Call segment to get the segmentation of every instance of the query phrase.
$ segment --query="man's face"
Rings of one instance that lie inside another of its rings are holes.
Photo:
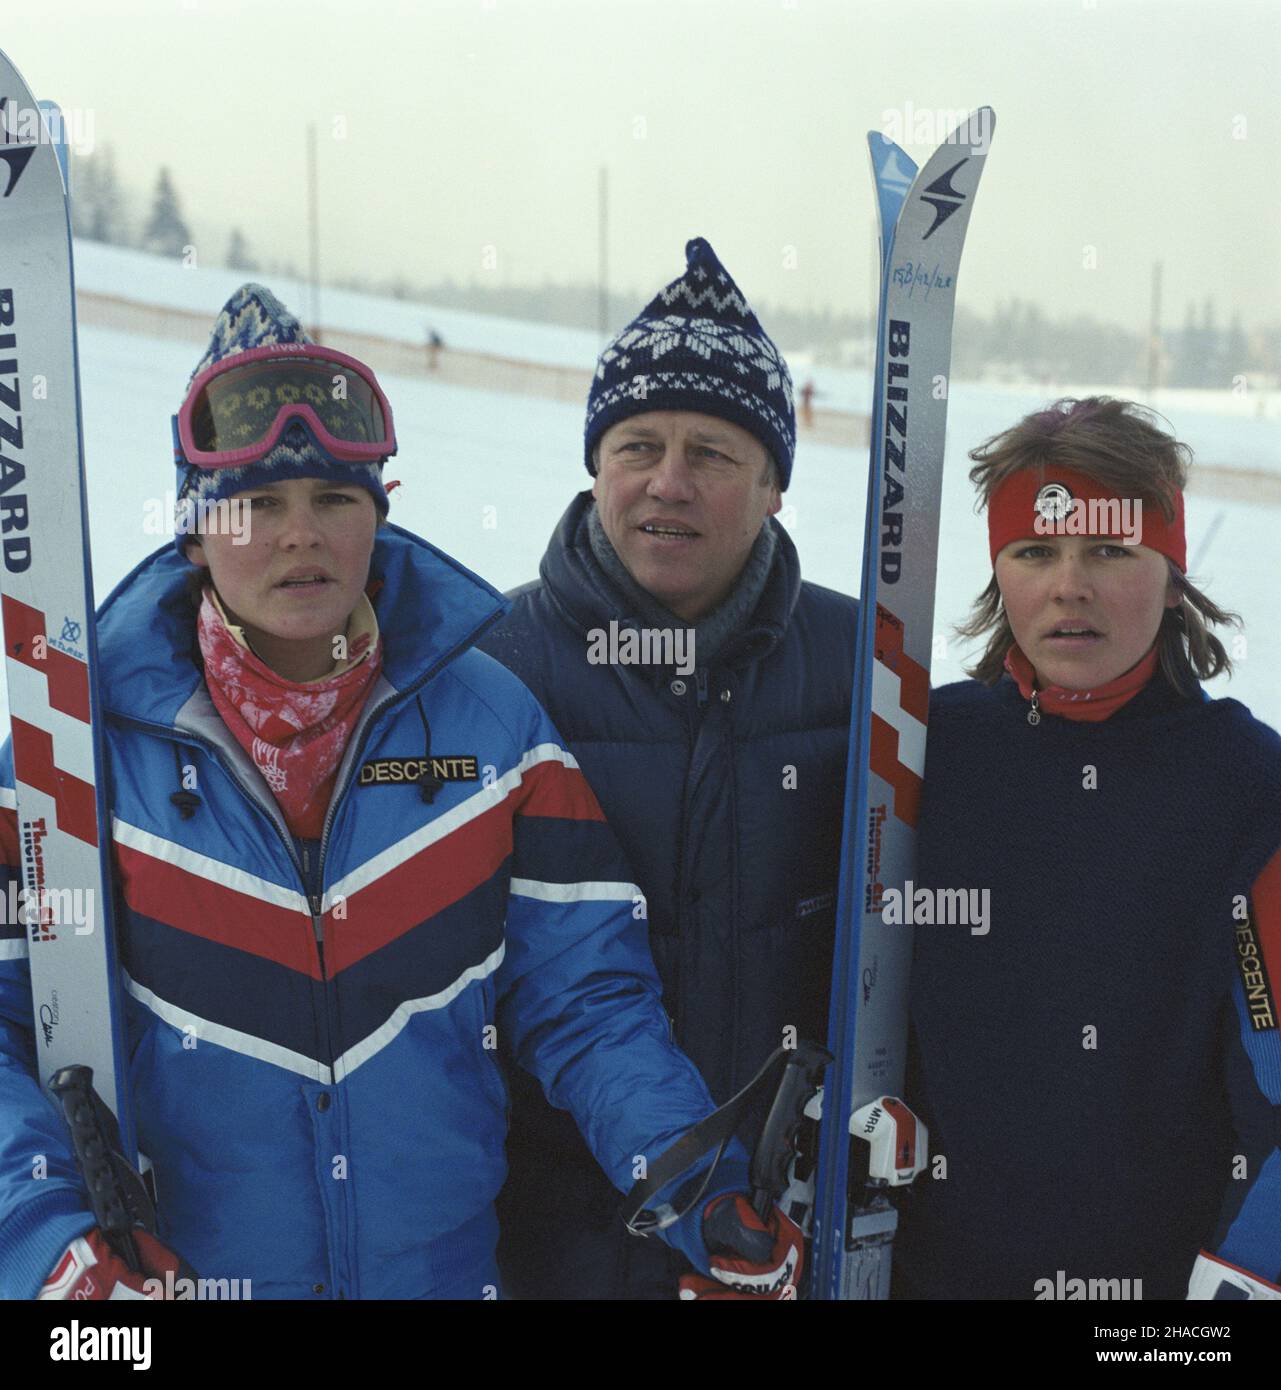
[[[653,411],[630,417],[607,430],[599,442],[598,467],[593,492],[604,531],[633,579],[676,615],[691,623],[713,610],[731,592],[767,516],[777,513],[781,505],[780,492],[772,480],[768,450],[747,430],[714,416],[684,411]]]

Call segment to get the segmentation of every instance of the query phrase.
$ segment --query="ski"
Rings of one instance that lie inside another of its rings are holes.
[[[0,53],[0,474],[0,582],[22,884],[20,918],[26,928],[35,1019],[36,1070],[43,1088],[65,1067],[91,1068],[94,1087],[118,1127],[119,1152],[131,1166],[138,1157],[125,1086],[126,1060],[111,912],[110,825],[101,791],[106,764],[103,744],[83,452],[70,214],[58,108],[38,105],[12,63]]]
[[[902,1089],[907,1037],[907,992],[912,950],[911,928],[884,920],[893,897],[911,889],[924,771],[940,504],[955,287],[964,238],[995,120],[986,106],[972,113],[921,168],[876,131],[869,135],[881,230],[881,269],[868,493],[827,1048],[833,1053],[822,1100],[811,1256],[811,1298],[824,1299],[887,1299],[897,1214],[888,1189],[911,1180],[924,1164],[923,1132],[898,1097]]]

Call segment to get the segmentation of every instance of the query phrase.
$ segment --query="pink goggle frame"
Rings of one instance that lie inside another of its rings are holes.
[[[269,345],[233,354],[210,366],[193,381],[175,420],[176,444],[182,461],[203,469],[234,467],[258,460],[276,446],[290,420],[301,419],[307,423],[322,446],[337,459],[346,462],[376,461],[396,454],[397,447],[391,407],[371,369],[349,354],[315,344],[287,343]],[[334,367],[337,372],[357,377],[369,390],[372,402],[376,402],[382,417],[382,438],[359,441],[339,439],[327,428],[313,407],[303,402],[282,403],[269,426],[251,444],[232,450],[207,451],[197,447],[191,422],[209,384],[222,376],[244,371],[269,360],[279,361],[283,369],[289,361],[302,358]]]

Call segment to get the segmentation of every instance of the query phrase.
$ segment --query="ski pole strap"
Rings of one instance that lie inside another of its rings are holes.
[[[830,1056],[812,1044],[803,1043],[796,1049],[780,1047],[773,1052],[750,1082],[722,1106],[690,1128],[648,1168],[647,1176],[635,1184],[624,1199],[622,1217],[630,1233],[643,1236],[667,1227],[683,1217],[698,1203],[708,1186],[725,1149],[746,1114],[783,1068],[783,1076],[779,1091],[794,1096],[798,1088],[788,1084],[793,1075],[820,1073]],[[650,1199],[714,1148],[718,1152],[695,1193],[679,1209],[667,1202],[652,1211],[646,1205]],[[762,1163],[760,1145],[751,1168],[754,1189],[762,1173],[777,1171],[772,1156]],[[781,1107],[777,1098],[762,1136],[784,1133],[775,1115]],[[802,1110],[809,1094],[799,1102]]]
[[[115,1253],[136,1271],[143,1270],[132,1233],[138,1224],[154,1235],[156,1226],[155,1211],[143,1181],[130,1162],[121,1154],[118,1127],[114,1116],[98,1096],[92,1084],[93,1073],[90,1067],[76,1065],[59,1069],[48,1084],[61,1103],[96,1222]]]

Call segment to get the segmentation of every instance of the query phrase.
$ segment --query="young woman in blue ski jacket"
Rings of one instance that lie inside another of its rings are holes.
[[[1234,699],[1211,700],[1199,683],[1231,669],[1227,652],[1208,626],[1231,620],[1188,580],[1182,506],[1189,452],[1131,403],[1101,398],[1058,402],[976,449],[971,476],[987,509],[993,576],[962,635],[988,639],[970,680],[933,691],[917,887],[991,893],[985,932],[962,925],[918,926],[912,986],[913,1096],[930,1126],[935,1168],[907,1205],[896,1255],[896,1296],[934,1298],[1276,1298],[1281,1295],[1281,1038],[1273,989],[1281,976],[1281,738]]]
[[[14,924],[0,944],[0,1296],[86,1299],[163,1291],[180,1258],[198,1275],[259,1298],[483,1298],[496,1296],[494,1197],[503,1183],[507,1100],[494,1049],[501,1029],[555,1104],[572,1112],[598,1160],[620,1188],[713,1107],[696,1069],[672,1044],[629,873],[577,764],[527,687],[471,644],[505,609],[497,592],[423,540],[387,524],[382,462],[396,450],[390,408],[369,368],[313,343],[268,291],[249,284],[225,305],[175,424],[180,515],[177,542],[143,561],[105,601],[98,628],[130,1090],[141,1151],[152,1164],[160,1219],[156,1239],[139,1232],[143,1270],[128,1268],[96,1229],[60,1116],[36,1079],[25,935]],[[766,1289],[795,1278],[795,1240],[761,1226],[715,1268]],[[0,845],[6,877],[19,875],[11,750],[0,753]],[[712,1268],[696,1210],[666,1233],[704,1272]],[[745,1186],[745,1155],[731,1153],[710,1192]]]

